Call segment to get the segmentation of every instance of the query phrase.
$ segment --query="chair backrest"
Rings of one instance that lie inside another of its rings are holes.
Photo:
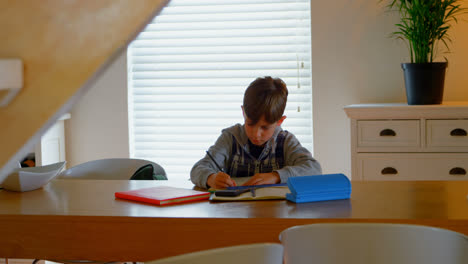
[[[108,159],[103,159],[90,161],[77,165],[62,172],[56,179],[85,179],[108,180],[130,180],[131,178],[136,179],[144,179],[144,177],[138,177],[142,174],[149,175],[154,174],[155,179],[168,179],[164,170],[159,164],[150,161],[141,159],[121,158],[112,158]]]
[[[434,264],[468,264],[468,237],[462,234],[444,229],[415,225],[396,224],[348,223],[331,223],[329,224],[315,224],[291,227],[281,232],[280,239],[284,247],[285,263],[290,264],[310,263],[333,264],[343,263],[350,264],[411,264],[415,263]]]
[[[235,246],[214,249],[185,254],[148,262],[144,264],[208,264],[214,263],[231,264],[281,264],[283,261],[283,248],[281,244],[269,243],[260,243],[256,244],[250,244]]]

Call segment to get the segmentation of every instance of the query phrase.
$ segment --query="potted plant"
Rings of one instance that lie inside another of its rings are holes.
[[[434,62],[439,46],[440,41],[445,46],[447,53],[449,50],[449,43],[451,40],[448,34],[449,29],[453,24],[458,22],[457,17],[467,11],[461,5],[462,0],[392,0],[387,6],[389,10],[395,10],[399,12],[400,18],[400,22],[396,24],[398,30],[392,33],[392,36],[407,41],[410,53],[411,63],[402,63],[402,67],[404,72],[406,92],[408,104],[412,105],[429,104],[439,104],[442,102],[444,86],[445,72],[448,62]]]

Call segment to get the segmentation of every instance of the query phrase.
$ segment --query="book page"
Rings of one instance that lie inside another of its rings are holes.
[[[281,187],[268,187],[256,188],[254,192],[255,196],[252,195],[252,192],[246,192],[234,197],[216,196],[215,193],[211,193],[210,200],[213,201],[228,201],[251,200],[268,200],[281,199],[285,199],[286,194],[290,192],[289,188],[286,185]]]

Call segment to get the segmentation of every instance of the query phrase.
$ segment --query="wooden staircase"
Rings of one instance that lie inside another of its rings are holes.
[[[162,8],[169,0],[101,0],[97,1],[79,0],[47,0],[43,1],[26,0],[22,1],[0,1],[0,26],[2,35],[0,43],[0,58],[21,58],[24,65],[24,86],[16,98],[7,106],[0,109],[0,183],[16,167],[18,162],[37,141],[40,136],[61,116],[70,110],[73,105],[87,90],[96,78],[116,56],[144,27]],[[0,98],[6,93],[0,91]]]

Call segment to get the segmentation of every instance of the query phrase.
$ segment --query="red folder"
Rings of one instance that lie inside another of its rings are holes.
[[[173,204],[190,202],[200,200],[207,200],[211,194],[209,192],[205,192],[189,189],[179,188],[167,186],[158,186],[154,187],[133,190],[127,191],[115,192],[115,197],[123,199],[138,201],[160,205],[166,205]]]

